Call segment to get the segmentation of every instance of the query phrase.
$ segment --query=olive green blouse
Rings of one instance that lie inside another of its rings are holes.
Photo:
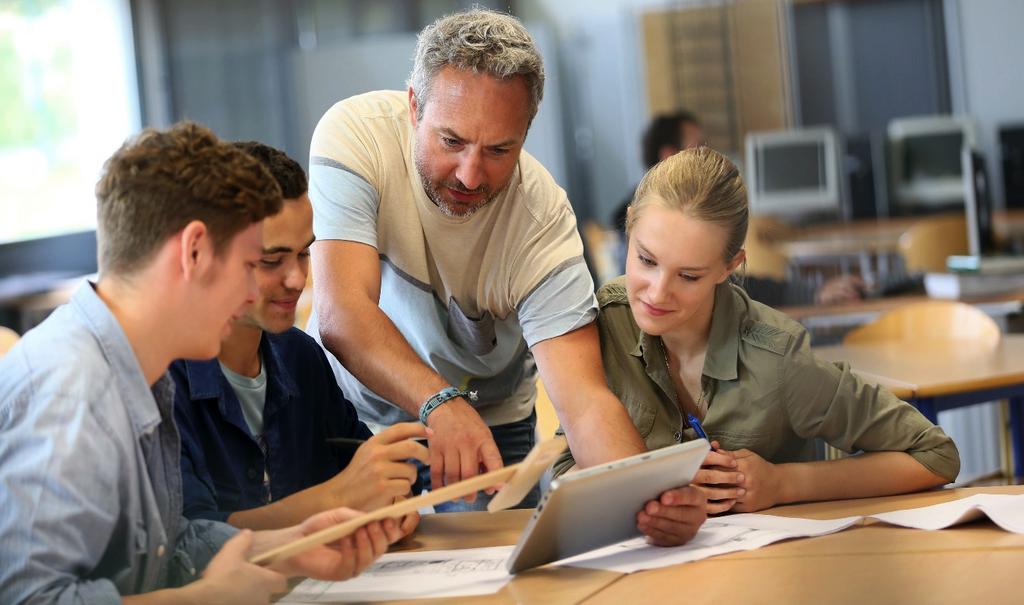
[[[959,453],[951,438],[912,407],[883,388],[863,382],[845,363],[831,363],[815,358],[810,349],[810,339],[805,329],[782,313],[750,299],[740,287],[727,282],[716,287],[714,308],[702,375],[702,397],[710,404],[702,424],[706,433],[726,450],[750,449],[774,464],[815,460],[814,438],[820,438],[842,451],[905,451],[933,472],[953,482],[959,471]],[[697,438],[680,410],[660,339],[641,332],[628,305],[624,278],[620,277],[598,291],[600,310],[598,322],[604,366],[609,386],[624,404],[650,450]],[[570,451],[555,463],[556,476],[575,464]]]

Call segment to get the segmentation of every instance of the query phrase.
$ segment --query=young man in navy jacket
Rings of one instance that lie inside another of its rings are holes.
[[[263,250],[254,272],[259,294],[223,341],[217,358],[204,361],[179,360],[172,365],[171,374],[176,383],[175,417],[181,433],[185,515],[190,518],[220,520],[242,528],[260,529],[285,527],[320,511],[342,506],[371,511],[408,494],[417,472],[408,459],[427,461],[427,449],[410,438],[426,438],[426,428],[418,423],[399,424],[374,436],[358,418],[355,409],[342,393],[322,350],[312,338],[293,326],[299,298],[306,284],[313,234],[312,213],[304,170],[283,152],[256,142],[234,144],[264,165],[280,185],[285,202],[281,211],[263,221]],[[327,440],[340,437],[367,441],[357,449],[332,445]],[[405,517],[401,528],[407,535],[418,524],[418,516]]]

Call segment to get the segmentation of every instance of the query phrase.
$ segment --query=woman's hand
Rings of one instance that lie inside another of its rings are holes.
[[[754,452],[746,449],[740,449],[731,453],[736,463],[736,469],[743,478],[738,484],[745,492],[737,497],[732,509],[737,512],[753,512],[765,509],[783,503],[782,488],[784,484],[780,467],[767,461]]]
[[[742,484],[745,478],[743,474],[737,467],[737,463],[732,452],[721,450],[718,441],[712,441],[711,445],[713,449],[709,452],[701,468],[695,475],[691,485],[700,489],[707,499],[707,514],[719,514],[732,509],[739,498],[745,495],[746,491]]]
[[[691,540],[706,519],[706,502],[702,491],[692,486],[667,490],[656,500],[648,501],[641,511],[637,513],[637,528],[646,535],[649,543],[660,546],[674,546],[683,544]]]

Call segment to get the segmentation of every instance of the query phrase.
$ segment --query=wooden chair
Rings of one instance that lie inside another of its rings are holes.
[[[312,289],[308,286],[300,296],[296,306],[296,312],[294,325],[301,330],[305,331],[312,311],[313,303]]]
[[[582,233],[583,239],[592,268],[596,275],[598,288],[605,283],[619,276],[623,271],[618,258],[617,251],[622,242],[622,237],[618,231],[605,228],[593,221],[588,221],[583,224]]]
[[[848,333],[843,340],[843,345],[893,343],[909,351],[955,351],[957,355],[974,352],[979,353],[990,351],[998,346],[1001,338],[1001,330],[994,320],[976,307],[968,304],[954,301],[935,300],[909,304],[886,312],[870,323],[859,327]],[[825,443],[825,459],[841,458],[846,454]],[[932,409],[918,405],[919,409],[935,423],[937,415]]]
[[[897,342],[909,348],[926,348],[932,350],[955,350],[961,353],[966,350],[989,351],[998,346],[1001,336],[1000,328],[994,320],[976,307],[965,303],[950,301],[933,300],[906,305],[883,314],[872,322],[857,328],[848,333],[843,341],[843,345],[889,342]]]
[[[307,277],[306,285],[297,303],[294,326],[305,332],[313,307],[313,296],[312,269],[310,268]]]
[[[19,337],[18,333],[11,329],[0,325],[0,359],[16,344],[20,337]]]
[[[951,255],[967,255],[968,248],[966,218],[962,215],[941,215],[924,218],[910,226],[900,237],[898,246],[908,272],[946,272],[946,258]]]
[[[759,215],[751,215],[747,235],[744,245],[747,257],[745,270],[746,274],[760,277],[765,277],[780,280],[786,279],[788,259],[773,243],[785,238],[791,230],[789,226],[772,216]]]

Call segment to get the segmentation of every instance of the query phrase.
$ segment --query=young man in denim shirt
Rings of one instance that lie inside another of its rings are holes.
[[[247,563],[248,557],[354,516],[354,511],[336,508],[285,530],[237,533],[226,524],[183,519],[178,434],[172,417],[173,383],[165,373],[173,358],[212,358],[244,304],[255,298],[252,270],[262,254],[261,220],[281,209],[281,190],[260,163],[196,124],[182,123],[165,132],[148,130],[126,143],[107,161],[97,191],[100,281],[81,285],[71,300],[28,334],[0,361],[0,583],[1,603],[267,603],[271,593],[285,590],[287,574],[343,579],[358,573],[400,536],[397,523],[371,524],[333,546],[313,549],[267,569]]]
[[[263,220],[263,251],[254,271],[258,291],[255,299],[222,342],[216,360],[178,360],[169,371],[175,382],[175,416],[182,440],[182,468],[185,516],[192,519],[212,519],[251,529],[273,529],[291,525],[315,513],[342,505],[371,511],[409,493],[417,470],[407,459],[427,460],[427,449],[408,437],[426,438],[426,428],[418,423],[402,423],[373,436],[341,391],[321,346],[294,326],[297,305],[306,283],[313,235],[312,212],[304,169],[280,150],[255,142],[234,144],[260,162],[278,182],[284,198],[283,210]],[[358,448],[332,446],[327,440],[338,437],[369,441]],[[414,513],[403,521],[403,533],[411,532],[419,519]]]

